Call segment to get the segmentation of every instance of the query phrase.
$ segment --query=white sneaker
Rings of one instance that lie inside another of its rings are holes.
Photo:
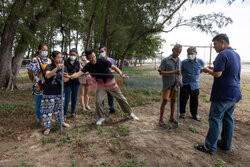
[[[100,118],[96,123],[96,125],[102,125],[102,123],[106,120],[104,118]]]
[[[130,117],[135,120],[139,120],[139,119],[133,112],[132,114],[131,112]]]

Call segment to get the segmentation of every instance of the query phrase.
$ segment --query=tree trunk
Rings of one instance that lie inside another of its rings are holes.
[[[15,50],[15,55],[12,59],[12,81],[10,81],[7,89],[17,89],[16,81],[19,71],[21,67],[22,61],[26,51],[29,45],[29,40],[26,36],[22,34],[21,38],[18,42],[18,44]],[[42,24],[49,16],[49,9],[42,11],[34,16],[35,19],[31,20],[28,29],[32,34],[35,34],[40,24]],[[54,10],[56,7],[56,0],[52,0],[50,4],[50,5]],[[30,48],[29,49],[30,51]]]
[[[16,0],[13,5],[10,13],[5,23],[3,33],[2,31],[1,37],[0,56],[0,88],[6,89],[6,88],[10,87],[8,83],[12,83],[12,68],[11,70],[12,51],[14,39],[15,39],[16,31],[21,14],[26,4],[26,0]]]
[[[106,7],[105,21],[104,24],[103,35],[102,46],[106,46],[108,52],[108,28],[109,22],[110,8],[110,0],[107,0]]]
[[[124,51],[122,55],[122,58],[120,62],[119,68],[122,70],[124,61],[126,57],[128,52],[134,45],[134,43],[129,43],[127,46],[127,47]]]
[[[95,16],[96,10],[98,3],[98,1],[96,1],[93,11],[89,25],[87,37],[85,45],[85,50],[87,50],[89,46],[90,38],[91,33],[92,29]]]
[[[137,59],[135,59],[134,65],[136,68],[137,63]]]
[[[76,30],[76,37],[75,44],[75,48],[78,50],[79,36],[79,32],[77,28]]]
[[[61,24],[60,31],[62,36],[61,47],[61,53],[65,52],[64,51],[64,46],[65,38],[64,33],[63,20],[63,12],[61,8],[61,11],[60,18]]]
[[[30,58],[31,48],[29,48],[28,51],[27,58],[30,59],[31,57]]]

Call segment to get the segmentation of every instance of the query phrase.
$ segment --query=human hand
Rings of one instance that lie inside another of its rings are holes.
[[[70,75],[69,74],[64,72],[65,73],[63,73],[65,78],[70,78]]]
[[[57,67],[58,70],[62,69],[64,65],[62,64],[58,64]]]
[[[208,73],[210,69],[207,67],[203,67],[205,68],[201,68],[201,69],[204,73]]]

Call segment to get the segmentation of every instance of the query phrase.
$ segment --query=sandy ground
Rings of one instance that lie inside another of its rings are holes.
[[[246,167],[250,166],[250,108],[250,77],[248,72],[242,73],[242,84],[243,100],[238,103],[234,113],[235,119],[235,129],[233,139],[233,151],[225,152],[219,149],[215,155],[209,155],[198,151],[193,148],[194,143],[203,143],[208,129],[208,118],[210,103],[206,101],[210,97],[212,78],[204,73],[201,77],[199,114],[203,119],[201,123],[190,118],[189,108],[188,110],[186,120],[180,119],[180,127],[178,128],[175,126],[169,131],[161,133],[142,133],[119,141],[124,144],[125,150],[128,150],[134,154],[137,160],[147,161],[149,167],[170,167],[175,166],[184,167],[188,166],[193,167],[213,167],[217,165],[219,160],[223,160],[225,162],[224,166],[231,167]],[[72,166],[72,158],[76,161],[77,166],[121,166],[120,161],[124,160],[126,153],[122,148],[117,151],[111,151],[105,147],[110,145],[110,141],[104,140],[100,141],[83,137],[84,143],[76,148],[72,148],[70,144],[63,147],[56,147],[54,143],[43,145],[41,141],[42,136],[40,128],[29,133],[25,133],[20,135],[18,140],[0,140],[0,167],[16,166],[20,166],[22,159],[36,167],[49,166],[47,167],[62,166]],[[139,121],[127,120],[121,122],[128,126],[131,133],[143,130],[164,130],[158,124],[160,102],[152,102],[151,104],[135,107],[133,109],[140,119]],[[78,122],[74,124],[74,128],[84,127],[86,122],[82,121],[85,116],[83,113]],[[115,124],[120,124],[116,122],[109,121],[103,127],[109,127]],[[167,121],[169,117],[169,103],[165,113],[165,120]],[[198,131],[198,133],[194,133],[188,128],[192,124]],[[12,149],[6,152],[6,148],[12,148],[18,145],[18,149]],[[50,136],[60,137],[58,133],[54,133]],[[88,133],[95,135],[98,134],[93,130]],[[109,165],[102,164],[101,162],[109,162]],[[110,117],[116,117],[115,115]]]

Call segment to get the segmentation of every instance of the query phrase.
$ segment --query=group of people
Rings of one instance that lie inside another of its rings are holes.
[[[174,114],[178,95],[178,89],[180,89],[180,118],[186,119],[186,105],[189,98],[190,104],[190,112],[194,120],[201,121],[201,117],[198,115],[199,79],[201,72],[208,73],[214,77],[211,96],[210,100],[211,104],[209,118],[209,128],[205,142],[205,144],[195,144],[194,147],[200,151],[212,154],[216,152],[217,146],[224,150],[232,150],[232,139],[234,128],[233,112],[236,104],[242,97],[240,87],[240,80],[241,64],[240,57],[229,45],[229,40],[226,34],[219,34],[213,38],[214,48],[218,54],[213,64],[213,67],[204,67],[204,62],[197,57],[197,51],[195,47],[189,47],[187,50],[187,59],[181,61],[179,56],[182,51],[182,47],[179,43],[173,47],[171,55],[163,59],[158,70],[159,74],[162,75],[163,88],[162,93],[162,101],[160,111],[159,126],[165,126],[163,119],[166,104],[169,100],[171,109],[169,121],[173,123],[176,122]],[[71,118],[77,118],[76,111],[76,104],[79,91],[80,104],[83,110],[91,110],[88,104],[89,98],[89,87],[95,80],[97,84],[96,95],[96,112],[99,118],[96,125],[102,125],[105,120],[104,105],[104,98],[107,93],[110,113],[115,113],[114,97],[117,100],[123,112],[127,113],[133,120],[140,120],[133,112],[132,109],[123,95],[114,78],[114,72],[118,73],[122,79],[128,78],[115,64],[114,60],[107,56],[107,50],[104,46],[99,48],[99,59],[93,50],[87,50],[83,53],[80,61],[77,60],[78,53],[76,49],[71,49],[69,53],[69,58],[62,64],[63,57],[61,53],[57,51],[53,51],[51,55],[51,61],[48,57],[48,48],[44,43],[38,46],[38,54],[31,62],[28,68],[29,77],[34,81],[33,90],[35,97],[36,113],[38,118],[45,128],[44,134],[48,135],[50,131],[52,118],[52,111],[54,111],[56,121],[62,123],[63,127],[71,126],[65,122],[68,111],[68,105],[71,97]],[[222,125],[221,139],[218,140]],[[64,83],[64,91],[62,94],[62,83]],[[65,102],[63,107],[62,104],[63,99]],[[63,117],[59,114],[63,112]]]
[[[178,87],[180,87],[180,118],[186,119],[186,105],[190,96],[190,111],[193,118],[198,121],[201,121],[201,116],[197,115],[198,111],[198,106],[199,84],[199,79],[201,71],[204,66],[204,62],[200,59],[196,57],[197,51],[195,47],[189,47],[187,50],[187,59],[180,61],[179,56],[182,51],[182,47],[180,44],[176,44],[172,50],[172,54],[168,57],[164,58],[161,63],[158,70],[160,75],[162,75],[163,86],[162,97],[162,102],[160,110],[160,114],[159,125],[164,126],[166,125],[163,120],[163,116],[167,102],[170,100],[171,106],[170,104],[171,112],[169,122],[177,122],[174,118],[175,104],[178,97]]]
[[[163,116],[167,102],[170,101],[171,105],[170,104],[171,111],[169,121],[174,123],[176,121],[174,117],[175,105],[178,95],[178,87],[180,90],[180,118],[186,119],[186,105],[189,98],[190,98],[190,111],[193,119],[201,122],[201,118],[198,114],[199,79],[201,71],[213,76],[214,80],[210,99],[211,103],[209,117],[209,129],[205,140],[205,144],[195,144],[194,147],[200,151],[211,154],[216,152],[218,147],[226,151],[232,149],[232,139],[234,128],[234,122],[233,113],[236,106],[236,103],[242,99],[240,84],[241,63],[240,56],[229,46],[229,37],[225,34],[218,34],[213,39],[214,48],[217,53],[219,53],[213,63],[213,67],[204,67],[204,63],[201,59],[197,58],[197,51],[195,47],[189,47],[187,50],[187,59],[180,61],[179,56],[182,50],[182,46],[178,44],[175,45],[172,50],[172,54],[168,57],[164,58],[161,63],[158,70],[160,75],[162,75],[163,86],[162,95],[162,102],[160,110],[159,126],[165,126],[166,124],[163,120]],[[220,131],[221,133],[221,139],[219,139]],[[220,129],[222,124],[222,130]]]
[[[105,120],[104,107],[104,98],[106,93],[108,96],[108,101],[110,108],[110,113],[116,113],[114,102],[114,98],[117,100],[122,110],[135,120],[139,120],[139,118],[133,113],[131,108],[126,99],[121,92],[114,78],[113,72],[117,72],[124,80],[128,76],[123,75],[121,71],[117,68],[113,59],[107,56],[107,50],[104,46],[99,48],[100,58],[97,58],[93,50],[88,50],[82,53],[81,61],[77,61],[78,53],[76,49],[71,49],[69,53],[69,58],[66,58],[63,65],[63,55],[58,51],[53,51],[51,55],[51,61],[48,57],[48,46],[44,44],[40,44],[38,47],[37,56],[33,58],[28,67],[29,78],[34,81],[33,88],[33,93],[35,96],[35,107],[37,118],[39,119],[40,123],[45,129],[44,134],[48,135],[51,129],[52,113],[54,111],[55,118],[58,123],[62,123],[62,126],[67,127],[71,126],[65,122],[68,114],[68,105],[71,98],[71,118],[77,118],[76,111],[77,97],[78,99],[78,91],[81,106],[83,111],[91,109],[89,105],[89,89],[94,79],[97,83],[96,102],[96,111],[99,118],[96,124],[101,126]],[[62,93],[62,85],[64,85],[64,90]]]

